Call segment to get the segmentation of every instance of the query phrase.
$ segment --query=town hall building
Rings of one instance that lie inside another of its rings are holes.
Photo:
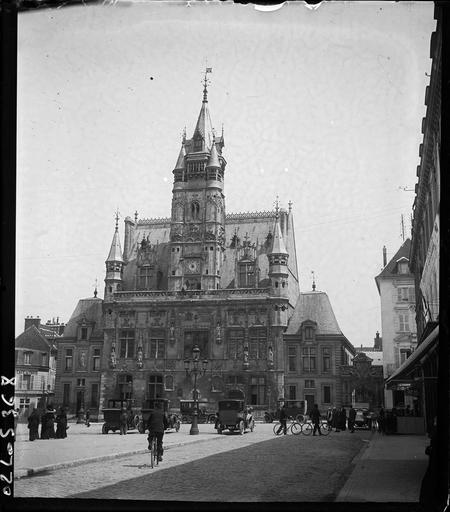
[[[111,398],[134,399],[138,405],[145,399],[159,397],[170,399],[171,406],[176,410],[180,399],[191,399],[195,390],[201,403],[215,411],[217,401],[226,397],[243,398],[247,403],[263,408],[289,392],[285,388],[285,371],[288,355],[283,336],[297,307],[301,307],[292,207],[281,209],[277,202],[274,210],[249,213],[226,213],[224,190],[226,167],[224,135],[214,131],[209,112],[206,73],[201,108],[191,139],[184,134],[174,169],[170,218],[146,219],[135,216],[125,218],[123,248],[119,236],[118,214],[110,249],[106,261],[104,299],[95,297],[80,300],[58,344],[56,401],[68,407],[72,413],[88,407],[95,417]],[[185,370],[185,360],[191,359],[194,345],[200,348],[200,359],[205,361],[206,372],[198,378],[196,391],[193,378]],[[332,352],[340,355],[340,347]],[[346,337],[336,337],[340,342]]]

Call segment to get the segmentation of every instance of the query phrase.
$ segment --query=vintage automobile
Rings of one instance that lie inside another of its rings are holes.
[[[288,416],[294,418],[298,421],[303,421],[307,413],[307,403],[305,400],[301,400],[279,399],[277,402],[277,407],[276,411],[266,411],[264,414],[264,421],[270,423],[279,419],[280,410],[283,405],[285,405],[285,409]]]
[[[182,423],[192,423],[192,418],[195,404],[194,400],[180,400],[180,409],[181,419]],[[214,412],[208,412],[206,406],[199,402],[198,405],[198,414],[197,419],[198,423],[214,423],[216,417]]]
[[[138,410],[136,407],[135,401],[130,399],[110,399],[108,402],[108,407],[102,409],[104,417],[104,423],[102,427],[102,434],[108,434],[109,431],[115,432],[120,430],[120,420],[123,408],[125,409],[127,414],[127,430],[132,430],[138,428],[139,419]]]
[[[255,422],[253,417],[251,407],[244,406],[244,401],[236,399],[229,399],[227,400],[222,400],[218,402],[218,416],[215,428],[217,429],[217,433],[220,434],[225,430],[229,430],[231,432],[237,431],[241,434],[244,434],[247,429],[253,432],[255,426]]]
[[[371,429],[372,417],[371,415],[367,409],[356,409],[356,411],[355,424],[354,422],[355,427],[360,428]]]
[[[155,404],[157,403],[161,404],[161,410],[167,415],[168,421],[168,426],[166,430],[173,429],[177,432],[179,431],[181,422],[177,414],[170,412],[169,406],[170,404],[170,400],[161,398],[154,398],[152,399],[148,399],[143,401],[141,412],[141,416],[138,423],[138,429],[140,433],[144,433],[147,429],[147,422],[150,414],[155,408]]]

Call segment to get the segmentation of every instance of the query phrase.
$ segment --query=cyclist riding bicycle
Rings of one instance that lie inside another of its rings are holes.
[[[156,436],[157,446],[157,453],[158,461],[162,461],[163,449],[163,442],[164,432],[167,427],[168,429],[168,419],[166,415],[162,409],[162,404],[156,402],[154,410],[150,414],[148,419],[147,426],[149,432],[148,435],[148,449],[151,450],[152,441]]]

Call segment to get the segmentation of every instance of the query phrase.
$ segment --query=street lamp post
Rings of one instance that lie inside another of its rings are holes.
[[[192,360],[186,359],[184,362],[186,374],[188,376],[193,373],[194,377],[194,392],[193,390],[194,407],[191,427],[190,430],[190,435],[199,435],[198,422],[198,403],[197,380],[197,374],[203,375],[206,371],[208,360],[204,359],[202,362],[202,369],[199,368],[200,356],[200,351],[199,346],[195,345],[192,352]],[[192,368],[190,367],[192,362]]]

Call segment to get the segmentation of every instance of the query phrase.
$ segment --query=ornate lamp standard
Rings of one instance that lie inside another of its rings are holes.
[[[204,359],[202,362],[202,367],[203,368],[199,369],[200,357],[200,351],[199,346],[195,345],[192,351],[192,360],[186,359],[184,362],[186,374],[188,376],[193,373],[194,377],[194,390],[193,392],[194,406],[192,422],[190,430],[190,435],[199,435],[198,422],[198,403],[197,380],[197,374],[203,375],[206,371],[208,360]],[[192,362],[192,369],[190,368]]]

